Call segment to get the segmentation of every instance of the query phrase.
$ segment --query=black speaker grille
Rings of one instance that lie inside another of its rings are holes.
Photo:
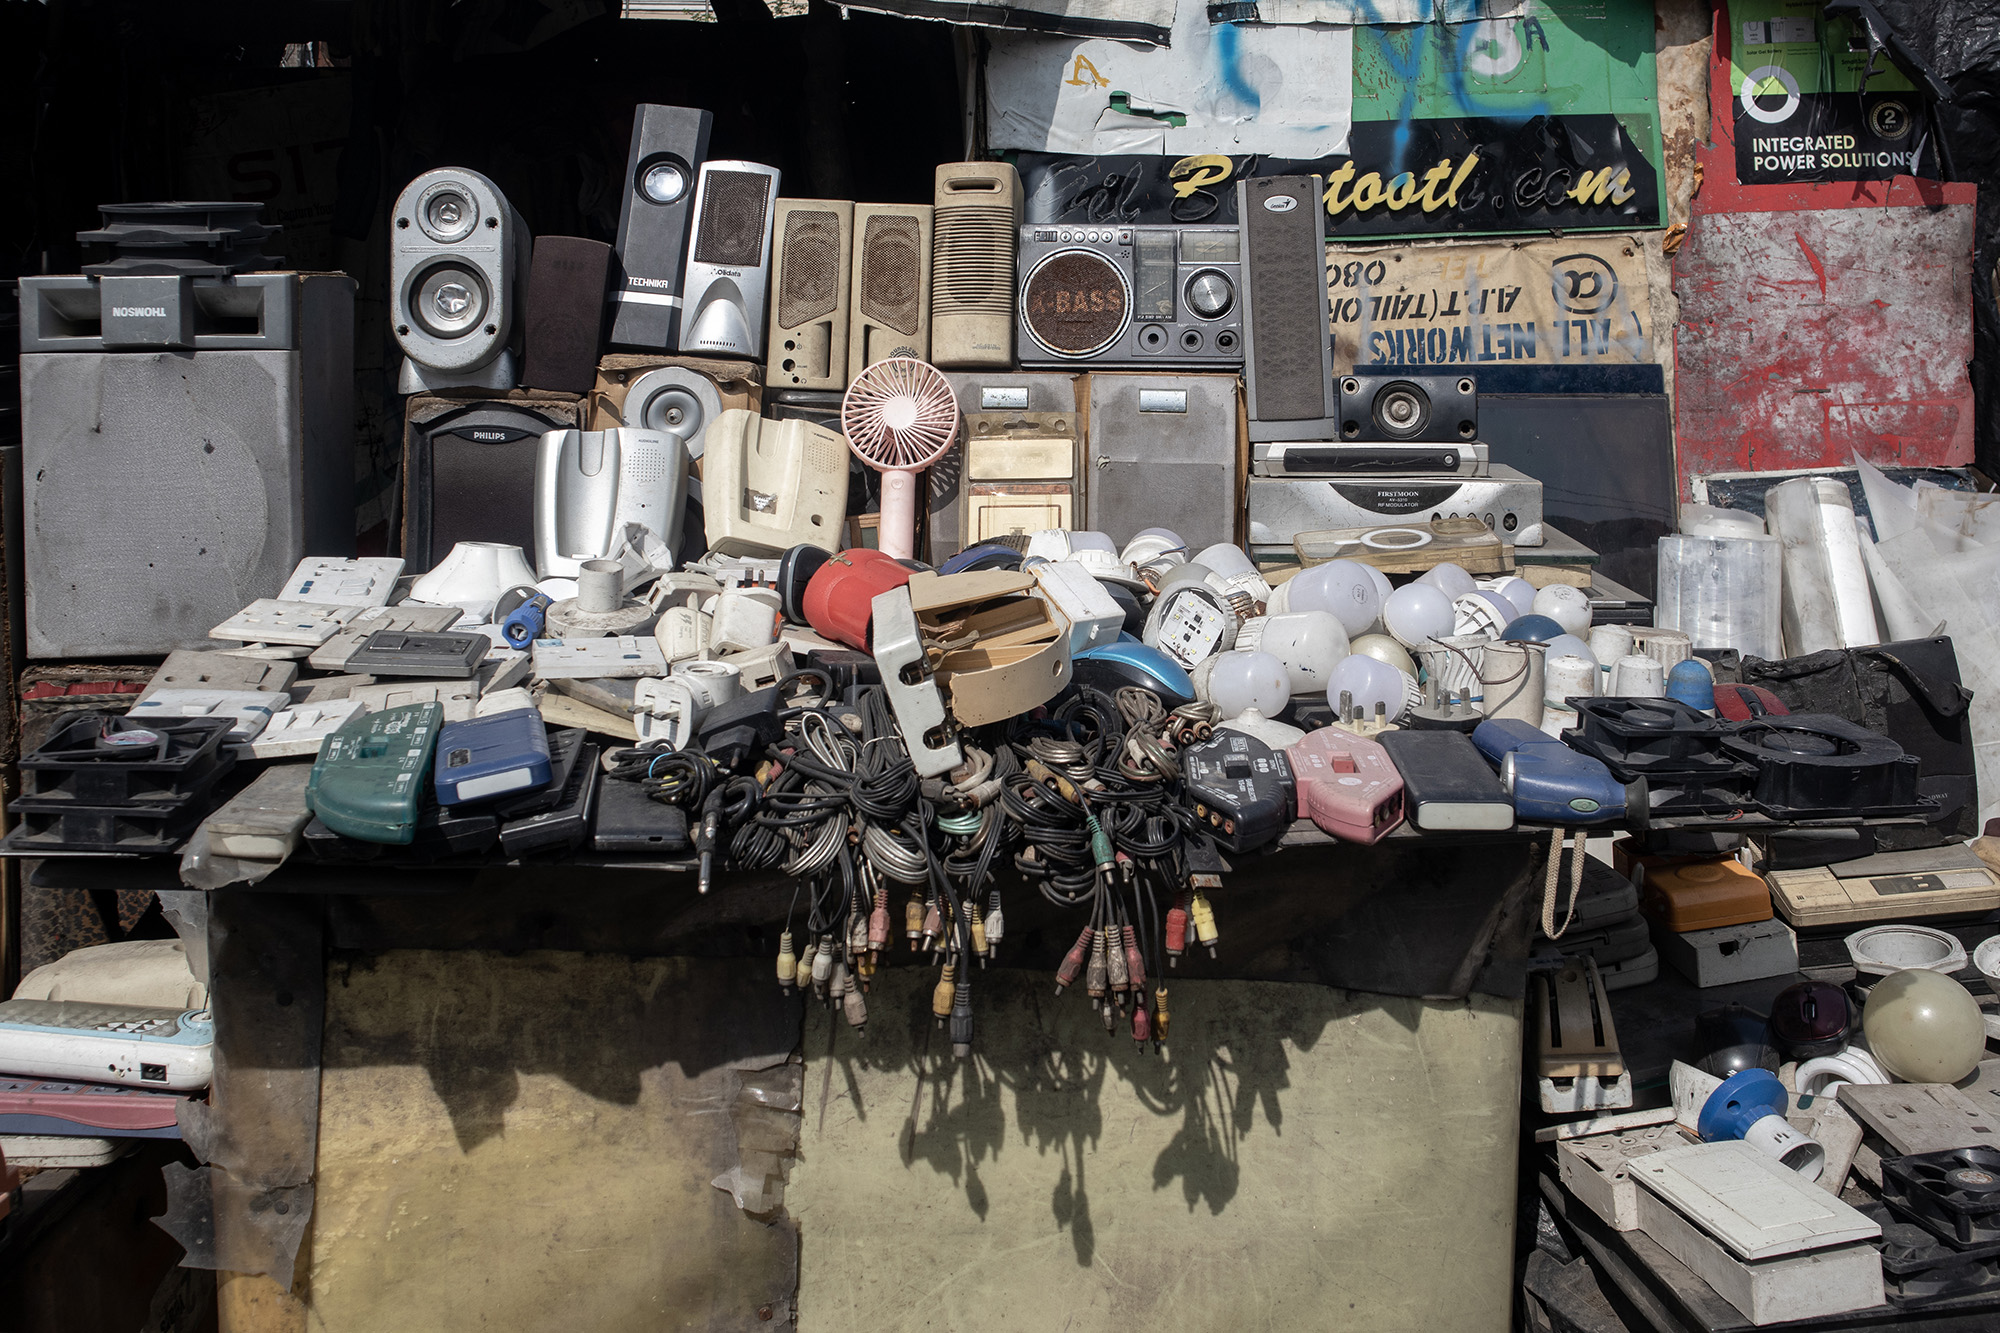
[[[792,329],[832,313],[837,305],[842,235],[838,216],[835,212],[794,210],[786,216],[780,255],[781,276],[778,297],[778,324]]]
[[[705,173],[703,202],[694,243],[695,262],[733,268],[754,268],[762,264],[764,236],[772,178],[760,173],[719,170]]]
[[[1063,356],[1085,357],[1101,350],[1121,336],[1128,318],[1129,294],[1124,275],[1111,259],[1101,254],[1081,250],[1060,252],[1041,261],[1029,276],[1022,294],[1023,319],[1030,333],[1051,351]]]
[[[863,318],[909,336],[917,331],[922,311],[921,268],[923,261],[921,224],[916,216],[881,215],[869,217],[863,237],[859,299],[860,312]]]
[[[1244,272],[1252,296],[1249,312],[1256,414],[1261,421],[1307,420],[1324,415],[1326,389],[1320,309],[1327,303],[1320,201],[1312,197],[1310,177],[1249,180],[1242,224],[1245,232]],[[1265,198],[1284,195],[1297,201],[1288,211],[1273,212],[1263,206]]]

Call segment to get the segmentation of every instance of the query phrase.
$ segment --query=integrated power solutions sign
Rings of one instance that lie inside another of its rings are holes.
[[[1881,54],[1871,63],[1864,35],[1850,19],[1824,17],[1818,0],[1732,0],[1730,65],[1738,181],[1746,184],[1886,179],[1898,175],[1936,174],[1933,153],[1927,148],[1923,104],[1907,79]]]

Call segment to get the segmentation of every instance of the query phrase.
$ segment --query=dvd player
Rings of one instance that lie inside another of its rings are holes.
[[[1536,547],[1544,543],[1542,483],[1508,466],[1495,464],[1483,475],[1440,473],[1334,476],[1251,476],[1246,485],[1251,554],[1258,558],[1291,558],[1293,538],[1300,532],[1370,527],[1470,516],[1484,522],[1505,545]]]
[[[1388,442],[1295,441],[1252,444],[1252,476],[1333,476],[1357,474],[1398,474],[1431,473],[1476,477],[1488,475],[1489,451],[1485,442],[1440,441],[1424,442]]]

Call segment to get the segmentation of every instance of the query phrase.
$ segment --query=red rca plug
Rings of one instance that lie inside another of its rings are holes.
[[[1142,1054],[1146,1044],[1151,1038],[1151,1024],[1148,1010],[1142,994],[1139,1001],[1134,1007],[1132,1018],[1132,1036],[1136,1046]]]
[[[1143,956],[1139,946],[1136,928],[1128,923],[1123,927],[1124,947],[1129,988],[1142,995],[1146,987],[1146,980]]]
[[[1086,956],[1090,954],[1094,931],[1089,925],[1082,929],[1077,940],[1061,962],[1056,977],[1056,995],[1061,995],[1066,987],[1074,983],[1085,965]]]
[[[866,930],[866,946],[871,952],[878,953],[887,949],[890,935],[890,921],[888,907],[888,889],[884,886],[876,889],[872,913],[868,916]]]
[[[1186,890],[1177,895],[1174,905],[1167,914],[1165,925],[1165,947],[1169,957],[1169,967],[1176,966],[1179,958],[1185,953],[1190,920],[1189,907],[1190,895]]]

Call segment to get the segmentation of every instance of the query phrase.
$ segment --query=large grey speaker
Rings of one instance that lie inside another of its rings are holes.
[[[1241,247],[1242,307],[1249,438],[1252,442],[1337,439],[1339,406],[1333,380],[1321,176],[1289,176],[1242,180],[1237,184]]]
[[[78,277],[22,279],[23,526],[28,654],[35,658],[84,658],[163,653],[207,643],[207,631],[254,599],[275,596],[303,555],[351,555],[354,541],[353,422],[353,280],[343,275],[254,274],[222,279],[159,278],[146,307],[185,337],[132,350],[106,349],[111,284]]]
[[[1091,373],[1088,377],[1086,528],[1106,532],[1120,543],[1146,527],[1166,527],[1181,535],[1194,551],[1215,543],[1235,543],[1240,512],[1237,378],[1233,375]]]

